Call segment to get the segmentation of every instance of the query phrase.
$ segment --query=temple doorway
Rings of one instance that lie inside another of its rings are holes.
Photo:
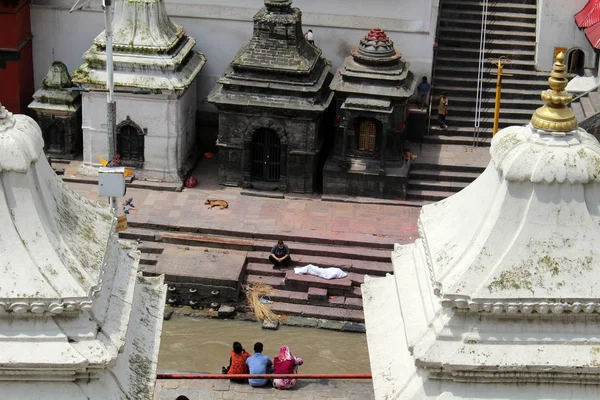
[[[141,128],[131,121],[129,118],[117,127],[117,145],[116,152],[120,157],[120,161],[122,165],[138,167],[142,167],[144,160],[144,133]]]
[[[252,181],[267,182],[279,182],[281,175],[281,144],[276,131],[270,129],[262,128],[255,132],[252,140],[251,159],[251,177]]]
[[[567,63],[568,69],[568,73],[577,74],[581,76],[584,75],[585,55],[583,51],[579,49],[574,49],[569,52]]]
[[[56,124],[52,123],[46,130],[44,137],[45,146],[47,151],[51,153],[62,153],[64,146],[64,135],[62,131]]]

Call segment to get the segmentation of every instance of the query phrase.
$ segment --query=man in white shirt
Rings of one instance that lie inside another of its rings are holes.
[[[309,44],[314,45],[314,40],[313,33],[311,29],[310,29],[305,33],[305,37]]]

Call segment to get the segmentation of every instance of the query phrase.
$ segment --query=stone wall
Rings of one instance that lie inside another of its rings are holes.
[[[167,95],[139,95],[116,93],[117,112],[116,123],[120,123],[128,117],[143,129],[147,129],[144,139],[145,154],[143,170],[136,171],[136,176],[143,178],[156,179],[173,182],[179,181],[179,173],[193,148],[193,144],[196,139],[194,103],[196,99],[196,93],[193,86],[180,99],[169,99]],[[87,165],[100,166],[98,156],[107,157],[108,153],[108,143],[106,127],[106,94],[101,92],[87,92],[82,95],[83,120],[82,125],[84,145],[83,161]],[[100,125],[101,129],[93,128]]]

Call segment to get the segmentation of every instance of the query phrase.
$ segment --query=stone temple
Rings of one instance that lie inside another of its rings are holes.
[[[393,41],[380,28],[375,28],[365,36],[337,72],[330,86],[335,93],[336,126],[334,151],[326,163],[323,174],[323,193],[329,194],[401,199],[406,197],[409,164],[404,162],[402,155],[406,136],[405,132],[408,100],[415,90],[416,81],[409,69],[410,65],[394,47]]]
[[[195,163],[196,122],[197,99],[196,78],[206,61],[206,56],[193,50],[196,41],[185,33],[184,28],[172,22],[166,12],[163,0],[116,0],[113,27],[113,45],[115,100],[117,104],[116,152],[123,166],[135,167],[136,178],[181,182]],[[99,166],[98,156],[107,157],[108,149],[106,94],[106,36],[104,31],[94,41],[92,46],[83,56],[85,64],[73,73],[73,81],[82,87],[91,90],[82,94],[83,130],[83,160],[85,166]]]
[[[127,243],[119,241],[115,230],[116,220],[106,205],[90,201],[74,193],[58,178],[44,157],[41,129],[31,118],[23,115],[13,115],[0,105],[0,222],[3,228],[0,237],[0,340],[2,347],[0,354],[0,397],[4,400],[48,399],[53,400],[152,399],[154,389],[166,290],[162,277],[144,278],[138,272],[139,252]]]
[[[48,73],[42,82],[42,88],[36,91],[33,96],[34,100],[27,106],[34,114],[43,134],[45,152],[53,158],[66,159],[73,159],[82,151],[81,112],[81,98],[80,93],[64,90],[73,87],[71,77],[64,63],[57,61],[52,64]]]
[[[219,113],[219,130],[217,142],[219,149],[219,183],[263,190],[275,190],[297,192],[312,192],[319,188],[326,147],[329,139],[324,117],[333,98],[329,85],[332,77],[330,64],[322,55],[322,50],[308,43],[303,35],[300,9],[291,7],[292,0],[265,0],[265,5],[254,17],[254,30],[252,38],[237,54],[209,96],[208,100],[217,106]]]
[[[369,349],[376,399],[600,399],[600,250],[597,245],[600,239],[600,143],[578,125],[572,111],[565,106],[573,98],[563,90],[567,84],[563,52],[557,58],[549,82],[551,89],[541,93],[546,105],[536,111],[529,125],[508,127],[500,131],[492,140],[490,164],[478,179],[462,191],[440,202],[423,207],[419,221],[420,239],[409,245],[396,245],[392,257],[395,275],[377,279],[367,277],[362,287]]]

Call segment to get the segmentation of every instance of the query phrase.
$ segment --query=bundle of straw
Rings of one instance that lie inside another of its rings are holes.
[[[257,319],[261,321],[263,320],[276,321],[280,318],[270,310],[267,304],[260,302],[261,297],[269,295],[273,292],[273,288],[269,285],[262,283],[248,283],[248,289],[246,292],[246,296],[249,304]]]

